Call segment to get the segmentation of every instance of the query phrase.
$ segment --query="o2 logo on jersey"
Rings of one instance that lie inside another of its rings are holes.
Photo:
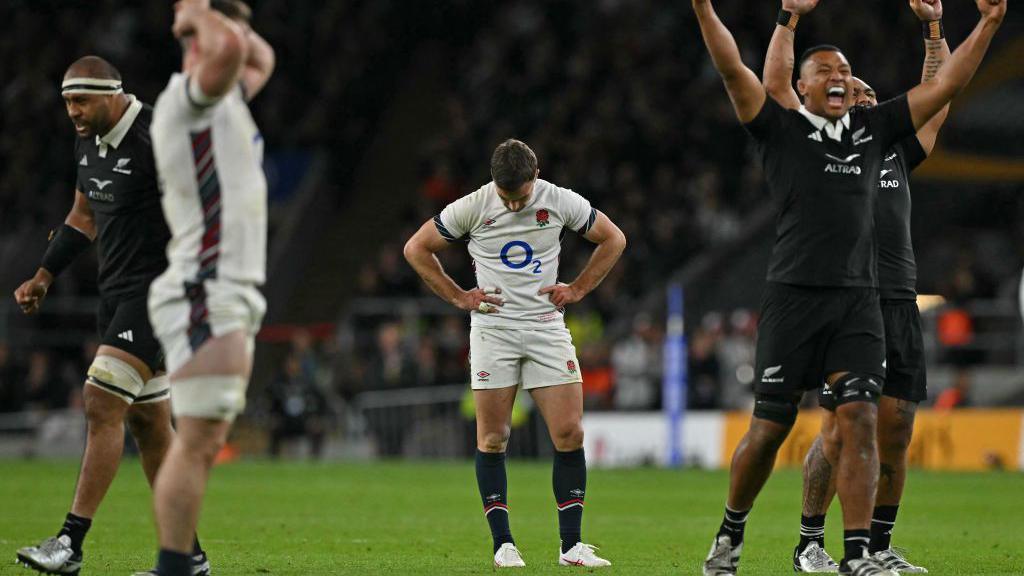
[[[505,244],[500,253],[500,258],[503,264],[512,269],[519,270],[531,265],[535,266],[532,271],[535,274],[541,274],[541,261],[532,259],[534,252],[532,246],[525,241],[514,240]],[[524,253],[514,255],[510,258],[510,251],[514,248],[521,248]]]

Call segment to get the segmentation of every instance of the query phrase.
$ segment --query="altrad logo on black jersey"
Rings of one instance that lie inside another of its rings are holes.
[[[112,180],[101,180],[97,178],[88,178],[91,182],[95,183],[98,189],[101,190],[107,186],[112,183]]]
[[[879,188],[898,188],[900,184],[899,180],[894,179],[890,180],[884,179],[887,174],[894,171],[890,169],[882,169],[880,175]]]
[[[826,164],[824,171],[826,173],[848,174],[861,175],[861,166],[848,164],[862,155],[858,153],[852,154],[844,158],[825,153],[825,156],[834,161]]]

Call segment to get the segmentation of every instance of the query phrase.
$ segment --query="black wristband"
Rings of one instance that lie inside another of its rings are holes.
[[[777,24],[788,28],[794,31],[800,18],[799,14],[789,12],[783,9],[780,9],[777,19]]]
[[[941,19],[938,20],[924,21],[922,23],[923,36],[925,40],[940,40],[944,38],[944,30]]]
[[[55,278],[75,259],[90,246],[92,242],[86,235],[67,224],[64,224],[52,234],[51,239],[42,260],[41,267],[47,270]]]

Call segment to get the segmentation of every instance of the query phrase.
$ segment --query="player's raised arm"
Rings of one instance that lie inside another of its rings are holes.
[[[251,100],[263,89],[275,69],[276,61],[275,52],[268,42],[249,27],[245,32],[248,44],[248,56],[241,73],[241,81],[244,88],[246,99]]]
[[[739,50],[732,35],[720,20],[715,12],[710,0],[692,0],[693,8],[698,20],[703,38],[716,69],[722,78],[739,120],[745,124],[754,119],[760,111],[766,98],[766,92],[756,75],[743,64]]]
[[[495,287],[477,288],[467,291],[462,289],[444,270],[435,253],[447,247],[450,241],[444,238],[437,228],[435,221],[429,220],[406,242],[403,252],[404,257],[434,293],[447,302],[461,309],[469,311],[474,310],[484,313],[497,313],[499,307],[503,304],[503,300],[494,294],[500,294],[501,290]]]
[[[38,310],[53,280],[72,262],[91,245],[96,236],[96,228],[93,213],[84,194],[76,189],[75,200],[73,206],[66,218],[63,226],[54,232],[41,264],[34,277],[20,285],[14,294],[17,302],[25,313],[32,314]]]
[[[573,282],[569,284],[558,284],[541,288],[539,294],[549,294],[549,298],[554,305],[560,307],[577,302],[596,288],[607,275],[623,253],[627,243],[624,233],[602,212],[597,211],[594,223],[583,237],[597,245],[588,263]]]
[[[196,59],[191,68],[192,83],[189,95],[200,104],[213,103],[208,101],[219,99],[236,86],[248,57],[248,47],[242,27],[220,12],[211,9],[209,0],[179,0],[175,5],[175,17],[172,30],[175,36],[187,42],[188,57]],[[201,94],[193,94],[193,90],[198,90]]]
[[[814,9],[819,0],[783,0],[776,26],[766,55],[762,78],[764,88],[773,99],[786,109],[798,109],[801,103],[798,95],[793,87],[792,79],[795,65],[794,39],[796,26],[800,18]]]
[[[932,4],[919,0],[910,0],[910,6],[921,21],[925,32],[924,42],[925,46],[925,57],[922,72],[921,82],[926,83],[934,80],[939,71],[951,54],[941,26],[942,10],[941,0],[935,0]],[[930,154],[934,147],[938,132],[948,115],[949,107],[948,103],[923,126],[918,130],[917,135],[919,142],[926,154]]]
[[[914,128],[919,130],[938,113],[961,91],[966,87],[975,73],[1006,13],[1008,0],[976,0],[981,17],[975,28],[965,41],[955,50],[937,73],[933,81],[923,83],[910,90],[907,96]]]

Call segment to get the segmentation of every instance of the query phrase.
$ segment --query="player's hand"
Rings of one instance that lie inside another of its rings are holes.
[[[172,28],[172,33],[177,38],[181,38],[195,33],[195,16],[209,10],[209,0],[179,0],[174,4],[175,16]]]
[[[918,18],[922,21],[926,22],[941,19],[943,11],[942,7],[941,0],[910,0],[910,6]]]
[[[501,293],[501,289],[493,287],[486,287],[484,288],[477,288],[468,291],[464,291],[455,298],[454,304],[460,309],[470,311],[474,310],[486,314],[494,314],[499,313],[499,308],[504,304],[505,300],[497,295]]]
[[[980,12],[984,18],[991,20],[997,23],[1001,23],[1006,13],[1008,0],[976,0],[977,5]]]
[[[538,293],[540,295],[548,294],[551,302],[557,307],[562,307],[580,301],[585,295],[580,290],[569,284],[558,283],[558,284],[542,288]]]
[[[48,290],[49,282],[37,276],[23,283],[15,290],[14,295],[16,301],[24,313],[28,314],[32,314],[38,311]]]
[[[818,3],[819,0],[782,0],[782,9],[799,15],[805,15],[814,9]]]

